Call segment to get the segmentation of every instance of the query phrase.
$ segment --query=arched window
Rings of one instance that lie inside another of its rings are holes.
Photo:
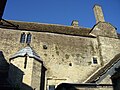
[[[27,35],[26,43],[29,44],[30,44],[31,40],[31,34],[29,32]]]
[[[25,41],[26,34],[24,32],[21,34],[20,43],[24,43]]]

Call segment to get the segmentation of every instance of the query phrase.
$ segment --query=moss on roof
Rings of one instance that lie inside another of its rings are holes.
[[[34,22],[26,22],[14,21],[10,21],[10,20],[8,21],[15,25],[19,25],[18,30],[26,30],[40,32],[48,32],[52,33],[65,34],[70,35],[85,36],[92,36],[90,35],[89,34],[89,33],[91,29],[89,28],[78,27],[68,26],[61,25],[51,24],[36,23]],[[4,24],[9,25],[7,23],[3,22],[3,25],[6,25]]]

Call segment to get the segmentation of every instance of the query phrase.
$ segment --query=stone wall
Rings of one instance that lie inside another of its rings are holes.
[[[32,77],[33,65],[33,59],[28,57],[27,64],[26,63],[26,68],[24,67],[25,63],[25,57],[18,57],[16,58],[12,60],[11,59],[10,67],[9,76],[9,80],[13,83],[14,87],[19,87],[20,85],[20,88],[27,90],[33,90],[28,88],[31,88]]]
[[[40,90],[41,80],[42,63],[41,62],[36,60],[33,58],[31,58],[27,57],[27,61],[26,66],[25,68],[25,57],[18,57],[16,58],[12,60],[11,59],[10,68],[9,75],[9,79],[14,86],[14,87],[18,86],[19,87],[20,85],[21,90],[31,90],[35,89],[36,90]]]
[[[65,35],[55,34],[46,33],[36,32],[38,33],[33,32],[32,35],[32,41],[31,45],[34,50],[42,57],[44,64],[47,69],[47,77],[52,79],[50,81],[51,82],[57,82],[55,83],[50,83],[53,84],[57,84],[63,82],[67,82],[80,83],[82,82],[91,74],[100,66],[100,62],[99,58],[98,45],[97,39],[95,38],[82,37]],[[93,64],[92,60],[94,56],[97,56],[98,62],[99,64],[95,65]],[[48,46],[47,47],[47,49],[44,49],[44,45]],[[50,85],[49,81],[48,81],[48,82]]]
[[[12,55],[16,53],[20,48],[22,48],[23,45],[19,43],[20,41],[20,39],[21,31],[14,30],[10,29],[1,29],[0,27],[0,43],[1,41],[0,45],[0,49],[4,54],[6,60],[9,61],[9,59],[11,56]]]
[[[96,38],[89,37],[73,36],[60,34],[56,34],[44,32],[32,32],[31,30],[32,40],[30,46],[40,55],[43,60],[44,64],[47,69],[47,72],[46,77],[49,78],[55,79],[59,79],[60,80],[56,81],[60,83],[62,79],[64,80],[65,78],[65,82],[81,83],[82,82],[90,75],[99,68],[101,62],[99,58],[99,56],[98,43]],[[0,29],[1,33],[0,33],[1,35],[0,40],[1,38],[0,49],[4,52],[5,56],[6,59],[9,60],[9,58],[19,50],[24,47],[25,47],[26,44],[22,44],[18,41],[20,41],[20,37],[22,32],[28,33],[28,31],[24,31],[8,29]],[[94,56],[96,56],[98,61],[98,64],[94,65],[92,60]],[[48,48],[45,48],[46,47]]]
[[[110,37],[113,38],[118,38],[117,34],[116,29],[113,25],[107,22],[100,22],[96,24],[96,26],[95,24],[91,30],[91,34],[93,34],[97,36],[109,37],[110,39]]]
[[[106,37],[101,37],[100,35],[99,39],[100,47],[101,51],[100,49],[101,53],[101,57],[103,58],[101,58],[103,61],[103,65],[107,64],[110,60],[111,60],[117,55],[120,53],[120,40],[118,39]]]
[[[114,39],[117,37],[114,35],[111,37],[116,37],[114,38],[112,38],[100,36],[96,38],[90,37],[76,36],[60,34],[51,33],[43,32],[39,32],[22,30],[2,29],[0,29],[1,33],[0,34],[1,37],[0,38],[1,41],[0,46],[0,50],[3,51],[6,59],[9,60],[9,58],[19,50],[23,48],[27,45],[26,43],[22,44],[20,42],[20,37],[23,31],[24,32],[27,34],[27,33],[31,33],[32,37],[31,43],[30,45],[37,53],[42,59],[44,64],[47,69],[46,74],[46,85],[57,85],[62,82],[81,83],[84,81],[98,69],[102,65],[104,65],[111,60],[114,56],[118,54],[120,50],[119,48],[120,44],[119,39]],[[97,64],[93,64],[93,57],[96,57],[98,62]],[[40,66],[36,64],[34,67]],[[104,34],[109,36],[108,34]]]
[[[32,74],[32,78],[31,85],[33,89],[38,90],[43,90],[39,88],[41,87],[40,86],[42,82],[41,81],[42,78],[41,77],[42,71],[41,73],[42,69],[42,63],[34,59],[33,62]]]

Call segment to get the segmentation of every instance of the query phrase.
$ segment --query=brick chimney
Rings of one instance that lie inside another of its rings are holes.
[[[105,22],[103,13],[102,9],[100,5],[94,5],[94,7],[93,8],[96,20],[96,23],[101,22],[99,21],[104,22]]]

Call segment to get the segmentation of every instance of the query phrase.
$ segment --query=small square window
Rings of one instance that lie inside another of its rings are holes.
[[[98,64],[98,62],[96,57],[93,57],[93,64]]]

